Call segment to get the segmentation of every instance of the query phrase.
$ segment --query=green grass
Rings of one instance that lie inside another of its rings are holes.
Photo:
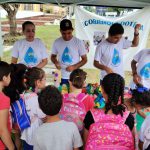
[[[2,23],[3,20],[4,21],[8,21],[8,18],[2,18],[0,19]]]
[[[10,63],[11,59],[11,51],[7,51],[6,53],[5,51],[1,60],[6,61],[6,62]]]
[[[36,32],[36,37],[41,38],[39,39],[43,39],[42,40],[45,44],[48,50],[51,48],[54,41],[56,39],[59,37],[60,37],[59,26],[55,25],[46,25],[48,26],[43,26],[37,27]]]

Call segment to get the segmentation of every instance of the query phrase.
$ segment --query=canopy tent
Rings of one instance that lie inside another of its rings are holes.
[[[142,8],[146,6],[150,6],[150,0],[0,0],[0,3],[38,3],[42,4],[44,3],[61,4],[65,4],[69,5],[71,4],[80,5],[84,5],[101,6],[106,6],[115,7],[113,6],[121,7],[125,7],[138,8]]]

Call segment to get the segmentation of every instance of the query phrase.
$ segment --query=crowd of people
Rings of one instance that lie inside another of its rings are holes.
[[[121,24],[115,23],[111,26],[108,33],[108,37],[99,44],[96,49],[93,65],[100,70],[101,74],[99,80],[98,93],[101,93],[102,98],[98,98],[95,94],[91,95],[83,90],[87,85],[86,81],[87,73],[79,68],[87,64],[87,52],[83,41],[73,36],[73,27],[70,20],[65,19],[60,22],[60,27],[61,37],[54,41],[50,58],[58,70],[61,70],[61,79],[60,86],[65,85],[70,88],[66,93],[62,93],[57,87],[50,85],[46,85],[46,74],[42,68],[48,63],[48,56],[46,48],[41,40],[35,37],[35,25],[29,21],[23,22],[22,29],[25,38],[16,42],[13,47],[11,65],[6,62],[0,61],[0,150],[78,150],[141,150],[150,150],[150,109],[150,49],[146,49],[142,50],[135,55],[131,63],[132,72],[133,78],[129,87],[125,87],[123,56],[123,50],[132,47],[137,47],[139,43],[139,36],[140,24],[137,24],[134,29],[134,36],[132,42],[123,37],[124,29]]]

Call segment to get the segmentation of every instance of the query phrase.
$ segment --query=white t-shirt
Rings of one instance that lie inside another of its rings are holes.
[[[138,53],[135,55],[133,59],[137,62],[137,74],[141,77],[142,81],[141,79],[141,85],[142,83],[145,87],[150,88],[150,49],[145,49],[143,50],[142,50]]]
[[[39,107],[38,98],[37,94],[33,93],[26,93],[25,92],[23,100],[24,99],[25,101],[26,109],[31,121],[31,126],[28,128],[24,130],[23,131],[21,134],[21,139],[25,141],[30,145],[33,145],[33,137],[38,127],[42,124],[42,120],[41,119],[46,117],[46,116],[41,110]]]
[[[126,49],[130,47],[131,47],[132,43],[132,42],[124,38],[123,38],[116,44],[111,43],[106,40],[105,40],[98,45],[96,49],[95,56],[94,60],[99,61],[99,63],[112,69],[113,71],[114,72],[119,74],[124,77],[123,60],[123,53],[122,49]],[[101,71],[101,80],[107,75],[106,71],[102,70]]]
[[[61,121],[50,123],[44,123],[44,124],[40,126],[35,134],[34,141],[34,150],[73,150],[73,148],[78,148],[82,146],[82,140],[80,135],[78,129],[74,123],[70,122],[68,122],[61,120]]]
[[[46,51],[46,48],[41,40],[37,38],[35,38],[34,41],[30,42],[25,39],[20,40],[15,42],[15,43],[12,50],[12,57],[18,58],[19,59],[19,63],[25,64],[25,65],[29,67],[33,67],[37,66],[41,61],[42,63],[42,60],[48,58],[48,55]]]
[[[57,39],[56,39],[53,45],[52,50],[52,54],[57,55],[58,55],[58,59],[61,65],[62,70],[61,68],[62,79],[69,79],[70,74],[71,72],[66,71],[66,68],[71,65],[77,64],[80,60],[80,57],[84,55],[86,55],[87,52],[85,48],[84,42],[79,39],[75,37],[73,37],[70,41],[66,41],[61,37]]]
[[[146,117],[141,127],[140,134],[139,138],[141,142],[144,142],[143,149],[146,149],[150,144],[150,115]]]

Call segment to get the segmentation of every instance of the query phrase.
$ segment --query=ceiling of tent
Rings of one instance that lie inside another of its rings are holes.
[[[146,6],[150,6],[150,0],[0,0],[0,3],[42,3],[40,4],[44,3],[61,4],[69,4],[84,5],[101,6],[113,6],[122,7],[126,7],[141,8]]]

